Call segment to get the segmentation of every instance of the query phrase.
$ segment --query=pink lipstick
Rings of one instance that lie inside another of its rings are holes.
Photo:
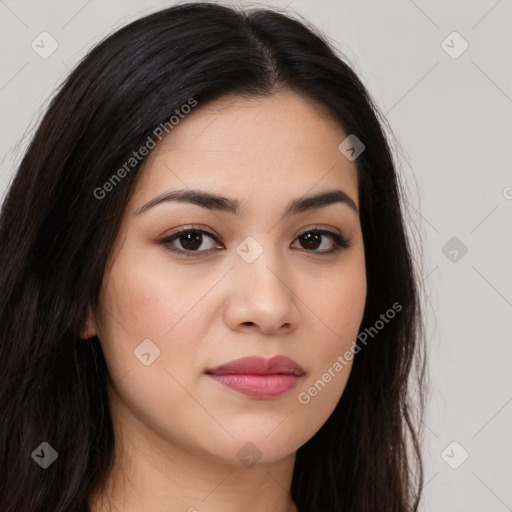
[[[296,362],[285,356],[276,356],[267,360],[259,356],[252,356],[237,359],[212,369],[207,370],[206,374],[218,382],[238,392],[255,398],[264,399],[274,398],[296,387],[305,373],[302,367]]]

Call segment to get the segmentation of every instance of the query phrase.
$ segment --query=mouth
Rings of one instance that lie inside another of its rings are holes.
[[[258,399],[269,399],[277,397],[296,387],[305,375],[304,369],[297,363],[291,359],[284,356],[276,356],[267,360],[258,356],[252,356],[234,360],[205,372],[211,379],[239,393]]]

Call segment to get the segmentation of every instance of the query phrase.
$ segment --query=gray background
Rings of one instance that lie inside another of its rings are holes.
[[[427,484],[422,510],[432,512],[500,512],[512,509],[512,457],[511,308],[512,183],[511,168],[512,47],[511,40],[512,0],[472,1],[333,1],[290,0],[265,3],[295,10],[317,26],[349,58],[388,120],[399,143],[395,148],[409,202],[409,229],[425,250],[420,270],[427,299],[425,304],[431,380],[431,392],[424,445]],[[173,4],[161,1],[44,1],[0,0],[1,73],[0,78],[0,199],[54,90],[89,48],[118,27],[142,15]],[[60,45],[54,53],[44,60],[30,46],[46,30]],[[464,41],[449,35],[456,30],[470,47],[455,59]],[[465,452],[470,455],[461,465]]]

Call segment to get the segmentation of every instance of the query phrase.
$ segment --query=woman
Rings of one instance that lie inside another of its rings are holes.
[[[376,109],[359,78],[310,27],[270,9],[243,12],[218,5],[196,3],[175,6],[135,21],[96,46],[74,70],[55,96],[18,170],[2,206],[0,229],[1,428],[0,441],[2,511],[18,511],[263,511],[417,511],[423,482],[418,430],[423,404],[422,334],[418,287],[402,214],[398,178]],[[411,407],[407,380],[416,360],[420,402]]]

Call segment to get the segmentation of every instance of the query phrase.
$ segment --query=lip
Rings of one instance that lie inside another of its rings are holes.
[[[268,399],[277,397],[296,387],[305,374],[304,369],[296,362],[286,356],[275,356],[269,359],[258,356],[240,358],[206,371],[207,375],[221,384],[243,394],[260,399]]]

